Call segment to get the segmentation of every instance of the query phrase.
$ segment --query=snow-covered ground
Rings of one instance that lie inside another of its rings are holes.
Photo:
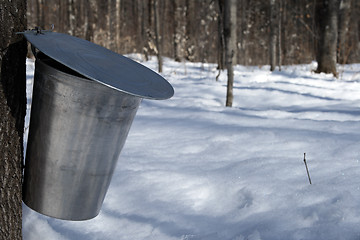
[[[57,239],[162,240],[271,240],[314,239],[319,240],[360,239],[360,64],[355,65],[337,66],[341,76],[337,80],[331,75],[313,73],[316,63],[306,65],[284,66],[282,71],[268,72],[269,68],[235,66],[234,104],[232,108],[224,107],[226,91],[226,71],[221,74],[219,81],[215,81],[216,65],[196,63],[178,63],[166,58],[163,75],[174,86],[175,94],[173,98],[162,101],[146,100],[142,102],[121,155],[100,214],[94,219],[81,222],[63,221],[41,215],[23,205],[23,234],[25,240]],[[28,86],[31,87],[34,65],[28,60]],[[306,154],[312,185],[309,184],[303,159]],[[142,64],[156,70],[156,58]],[[141,60],[136,54],[131,57]]]

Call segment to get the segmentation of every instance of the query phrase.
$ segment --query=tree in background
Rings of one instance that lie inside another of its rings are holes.
[[[0,102],[0,203],[0,239],[9,240],[18,240],[22,239],[22,235],[21,231],[22,225],[22,172],[24,119],[26,111],[26,67],[25,62],[27,51],[27,46],[26,42],[21,35],[15,33],[26,30],[26,0],[20,0],[6,1],[2,0],[0,3]]]
[[[155,28],[153,0],[69,0],[65,1],[53,0],[28,0],[28,13],[29,27],[41,26],[47,28],[53,23],[57,32],[71,33],[75,36],[89,40],[122,54],[133,53],[142,53],[145,57],[149,55],[156,55]],[[223,47],[225,41],[218,33],[219,25],[222,20],[221,12],[217,4],[219,0],[204,0],[200,1],[182,0],[167,1],[157,0],[159,7],[159,32],[161,39],[161,55],[173,58],[178,60],[182,58],[190,61],[219,63],[220,69],[225,67]],[[293,64],[308,63],[315,60],[320,45],[319,32],[316,16],[324,17],[322,10],[324,0],[313,0],[291,1],[275,0],[278,22],[273,22],[278,31],[273,34],[277,36],[276,54],[277,61],[285,65]],[[237,24],[236,33],[237,37],[235,59],[236,63],[244,65],[265,65],[270,64],[270,51],[269,36],[271,26],[270,19],[270,0],[236,0]],[[339,27],[339,61],[349,63],[359,62],[360,50],[359,38],[360,32],[360,1],[356,0],[335,0],[343,2],[344,13],[340,12],[340,25],[348,27]],[[351,8],[345,8],[348,1],[351,1]],[[345,37],[345,41],[340,40],[341,33]],[[344,53],[345,59],[340,56]],[[345,17],[350,17],[348,22]]]
[[[155,47],[155,52],[157,56],[158,62],[158,72],[162,72],[163,63],[162,56],[162,47],[160,29],[160,19],[159,0],[153,0],[154,17],[154,21]]]
[[[175,14],[174,15],[174,59],[179,62],[185,59],[186,41],[186,15],[187,11],[186,2],[183,0],[175,0],[173,1]]]
[[[279,0],[278,7],[278,28],[278,52],[278,61],[279,71],[281,71],[282,59],[282,45],[281,40],[282,36],[282,10],[283,12],[282,5],[282,0]]]
[[[219,0],[218,7],[219,14],[218,21],[218,41],[217,48],[218,50],[217,61],[219,72],[219,73],[216,78],[217,81],[219,77],[222,69],[223,71],[225,68],[225,43],[223,30],[224,28],[224,18],[223,20],[224,14],[224,4],[222,0]]]
[[[277,64],[276,60],[277,58],[277,50],[276,52],[277,46],[277,42],[278,30],[277,32],[278,26],[277,14],[278,15],[276,0],[270,0],[270,33],[269,46],[270,66],[270,71],[274,71]]]
[[[338,11],[339,7],[338,0],[323,0],[318,2],[317,9],[317,18],[319,25],[319,38],[318,53],[316,58],[318,65],[316,72],[318,73],[322,72],[327,73],[331,73],[335,76],[337,76],[336,64],[337,60],[337,51],[338,29]]]
[[[222,13],[223,25],[222,29],[218,29],[223,33],[225,52],[225,66],[227,70],[227,75],[228,79],[227,83],[227,87],[226,106],[228,107],[232,107],[233,99],[233,88],[234,76],[233,65],[235,60],[237,44],[236,43],[237,40],[236,35],[236,27],[237,9],[236,0],[219,0],[220,8],[223,12]]]
[[[338,39],[338,56],[337,58],[339,63],[344,64],[346,63],[348,56],[349,55],[348,50],[352,50],[347,47],[347,38],[349,30],[349,24],[351,13],[351,4],[352,0],[340,0],[339,19],[339,23],[338,30],[339,28]]]

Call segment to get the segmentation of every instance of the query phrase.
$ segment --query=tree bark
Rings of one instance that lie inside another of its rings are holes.
[[[121,0],[116,0],[116,5],[115,10],[116,8],[115,21],[115,35],[116,51],[119,52],[120,52],[120,36],[121,38],[120,31],[120,23],[121,25],[120,16],[120,12]]]
[[[174,17],[174,55],[175,61],[179,61],[178,62],[182,61],[185,57],[185,52],[184,54],[185,49],[186,39],[186,14],[187,8],[184,0],[174,0],[174,12],[175,10]]]
[[[26,42],[21,35],[16,35],[16,32],[24,31],[26,28],[26,0],[13,0],[12,2],[8,1],[1,1],[0,4],[0,67],[0,160],[0,239],[7,239],[16,240],[22,238],[21,227],[22,229],[22,190],[21,192],[22,178],[23,142],[24,119],[26,111],[26,67],[25,62],[27,51]]]
[[[68,6],[67,4],[68,10],[68,14],[69,28],[68,32],[70,35],[74,35],[75,33],[75,14],[74,1],[72,0],[68,0]]]
[[[117,5],[116,0],[108,0],[108,11],[107,22],[108,28],[107,26],[108,32],[108,48],[113,51],[117,52],[116,39],[116,34],[117,22],[116,18],[117,16],[116,11],[117,11],[116,7]]]
[[[317,17],[319,24],[320,31],[318,51],[317,57],[318,67],[316,71],[318,73],[322,72],[327,73],[331,73],[335,76],[337,76],[336,64],[337,50],[338,26],[338,0],[322,0],[317,6]]]
[[[227,88],[226,107],[232,107],[233,99],[233,85],[234,79],[233,62],[236,55],[236,20],[237,16],[236,12],[236,0],[224,0],[224,13],[223,17],[224,21],[224,31],[223,29],[225,44],[225,63],[227,70],[228,81],[227,84]]]
[[[277,50],[278,54],[278,63],[279,71],[281,71],[282,61],[282,35],[281,37],[282,31],[282,0],[279,0],[279,6],[278,10],[279,14],[278,19],[278,49]]]
[[[277,13],[277,8],[276,1],[274,0],[270,0],[270,37],[269,46],[270,66],[270,71],[274,71],[276,67],[276,52],[277,34],[277,24],[278,22],[276,21]]]
[[[154,24],[155,42],[157,51],[156,53],[158,61],[158,72],[162,72],[163,61],[162,60],[162,48],[161,44],[160,27],[160,16],[158,2],[160,0],[153,0],[154,16]]]
[[[217,60],[219,72],[219,74],[216,79],[218,79],[221,70],[225,69],[225,49],[224,30],[224,4],[223,0],[217,0],[219,1],[218,8],[219,13],[218,22],[218,51]]]
[[[338,47],[338,62],[342,64],[345,64],[347,60],[347,52],[348,48],[347,47],[346,40],[349,28],[349,24],[351,13],[350,15],[351,5],[351,0],[341,0],[340,5],[340,13],[339,26]]]

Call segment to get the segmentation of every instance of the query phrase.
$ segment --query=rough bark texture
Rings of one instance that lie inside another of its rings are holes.
[[[13,240],[22,238],[21,230],[22,224],[22,190],[21,192],[22,176],[23,142],[24,118],[26,109],[26,73],[25,60],[27,51],[26,42],[21,35],[16,35],[16,32],[26,29],[26,0],[15,0],[11,1],[5,0],[1,0],[0,3],[0,91],[0,192],[0,239]]]
[[[336,66],[337,54],[337,49],[338,27],[338,0],[322,0],[317,7],[317,13],[319,24],[320,32],[319,51],[317,57],[318,67],[316,71],[318,73],[322,72],[327,73],[332,73],[337,76]]]

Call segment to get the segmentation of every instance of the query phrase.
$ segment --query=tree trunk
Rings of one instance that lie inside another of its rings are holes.
[[[154,23],[155,41],[157,52],[156,52],[158,60],[158,72],[162,72],[162,67],[163,63],[161,54],[162,54],[161,38],[160,33],[160,16],[159,11],[158,0],[153,0],[154,16]]]
[[[8,1],[0,1],[0,8],[0,86],[0,184],[0,239],[6,239],[17,240],[22,238],[21,227],[22,229],[22,190],[21,192],[22,178],[23,142],[24,119],[26,111],[26,67],[25,62],[27,51],[27,47],[26,42],[21,35],[16,35],[17,32],[26,30],[26,0],[13,0],[12,2]]]
[[[223,0],[219,0],[218,8],[219,13],[218,22],[218,53],[217,60],[219,72],[219,75],[221,70],[225,69],[225,49],[224,30],[224,18],[223,20],[224,14],[224,4]],[[218,75],[216,79],[218,79]]]
[[[117,52],[116,39],[116,31],[117,25],[116,27],[117,22],[116,17],[117,17],[116,10],[116,0],[108,0],[108,15],[107,22],[108,28],[107,26],[108,32],[108,48],[113,51]]]
[[[279,4],[278,13],[279,13],[278,20],[278,50],[277,48],[278,56],[278,63],[279,71],[281,71],[282,59],[282,41],[281,33],[282,35],[282,0],[279,0]]]
[[[335,76],[337,76],[336,65],[337,48],[338,28],[338,0],[322,0],[317,6],[317,18],[319,23],[320,33],[320,38],[317,57],[318,67],[316,71],[318,73],[322,72],[327,73],[331,73]]]
[[[234,80],[233,63],[236,51],[236,20],[237,16],[236,12],[236,0],[224,0],[224,13],[223,17],[224,23],[224,31],[223,29],[225,44],[225,66],[226,64],[228,79],[227,88],[226,107],[232,107],[233,99],[233,84]]]
[[[274,0],[270,0],[270,37],[269,46],[270,66],[270,71],[274,71],[276,67],[276,52],[277,34],[277,24],[278,22],[276,21],[277,13],[276,9],[277,9],[276,1]]]
[[[174,55],[175,61],[181,62],[185,57],[185,53],[186,33],[186,13],[187,9],[184,0],[176,0],[172,3],[174,3],[174,12],[175,10],[174,19],[174,32],[175,30],[174,37]]]
[[[119,52],[120,52],[120,36],[121,38],[120,31],[120,23],[121,25],[120,16],[120,10],[121,2],[120,0],[116,0],[116,4],[115,9],[116,13],[115,14],[115,35],[116,51]]]
[[[75,16],[74,1],[72,0],[68,0],[68,14],[69,28],[68,32],[70,35],[74,35],[75,33]]]
[[[351,0],[341,0],[340,5],[340,13],[339,26],[338,47],[338,62],[342,64],[345,64],[347,60],[347,51],[348,49],[346,44],[346,40],[349,27],[348,28],[349,24],[351,13],[350,15],[351,5]]]
[[[44,11],[45,5],[44,0],[38,0],[36,1],[37,13],[36,12],[37,20],[37,26],[41,28],[42,29],[44,29],[45,23],[45,16],[46,12]]]
[[[149,31],[150,33],[149,27],[151,20],[150,22],[149,15],[149,11],[147,8],[149,5],[148,1],[141,1],[141,13],[142,17],[141,26],[141,39],[142,43],[140,47],[141,47],[140,51],[142,52],[146,61],[148,61],[149,47],[148,49],[149,41]]]

